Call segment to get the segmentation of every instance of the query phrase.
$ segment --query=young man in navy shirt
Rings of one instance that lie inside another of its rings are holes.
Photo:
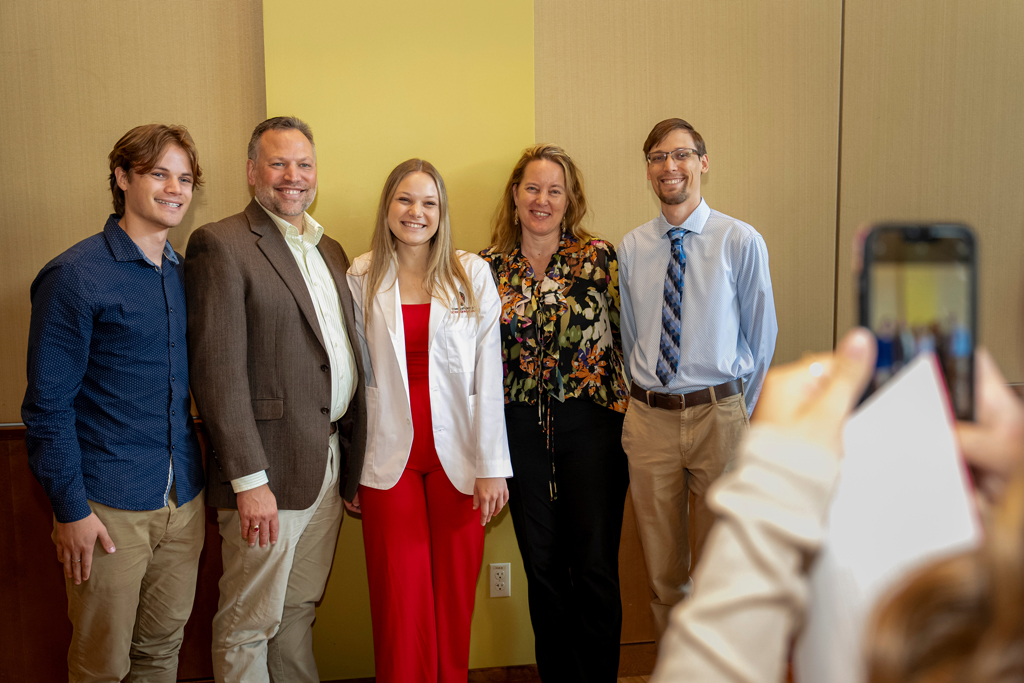
[[[57,560],[63,563],[73,637],[68,656],[69,681],[119,681],[130,674],[131,681],[175,681],[183,629],[191,610],[205,528],[201,455],[191,417],[185,330],[186,316],[181,258],[166,241],[169,230],[182,222],[201,176],[194,142],[184,127],[154,124],[133,128],[118,141],[109,157],[114,211],[101,232],[78,243],[45,265],[31,286],[32,309],[28,361],[28,386],[22,410],[31,469],[52,503]]]

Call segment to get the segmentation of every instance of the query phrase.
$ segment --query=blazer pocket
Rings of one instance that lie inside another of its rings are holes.
[[[283,399],[256,399],[251,401],[254,419],[258,421],[263,420],[274,420],[283,418]]]

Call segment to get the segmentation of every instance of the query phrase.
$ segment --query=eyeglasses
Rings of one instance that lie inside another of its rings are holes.
[[[650,165],[658,166],[664,164],[670,156],[674,160],[679,163],[686,161],[689,157],[698,153],[696,149],[688,148],[680,148],[669,152],[653,152],[646,155],[646,159]]]

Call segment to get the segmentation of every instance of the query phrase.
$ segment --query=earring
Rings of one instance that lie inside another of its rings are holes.
[[[514,223],[517,227],[520,223],[520,218],[518,213],[518,209],[516,209],[514,213]]]

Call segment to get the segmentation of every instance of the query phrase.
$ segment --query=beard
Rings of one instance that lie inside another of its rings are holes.
[[[655,192],[663,204],[668,205],[677,205],[682,204],[689,200],[690,194],[688,187],[683,185],[677,190],[673,192],[668,192],[664,191],[660,188]]]
[[[255,195],[260,204],[273,213],[279,216],[292,216],[301,215],[310,207],[315,198],[317,189],[318,188],[314,187],[306,192],[299,208],[299,201],[283,201],[279,200],[272,187],[266,186],[257,186],[255,189]]]

